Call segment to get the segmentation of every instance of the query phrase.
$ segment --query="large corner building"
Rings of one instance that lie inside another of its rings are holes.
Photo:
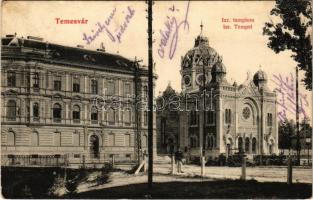
[[[148,72],[145,67],[139,66],[138,62],[127,59],[121,56],[108,53],[102,48],[95,51],[85,49],[81,46],[71,47],[45,42],[42,38],[33,37],[19,38],[14,35],[8,35],[2,39],[1,70],[1,165],[51,165],[63,162],[76,164],[101,163],[115,159],[115,161],[128,162],[134,161],[147,146],[147,112],[143,109],[136,109],[135,105],[145,104],[148,90]]]

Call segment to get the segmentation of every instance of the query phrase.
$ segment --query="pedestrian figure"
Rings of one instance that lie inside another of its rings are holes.
[[[175,158],[177,165],[177,172],[180,173],[184,173],[182,170],[182,165],[183,153],[180,149],[179,147],[178,152],[177,150],[175,154]]]

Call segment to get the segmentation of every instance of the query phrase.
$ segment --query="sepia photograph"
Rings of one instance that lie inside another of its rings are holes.
[[[1,196],[6,199],[306,199],[312,198],[312,3],[308,0],[195,1],[191,0],[171,1],[8,1],[1,3]]]

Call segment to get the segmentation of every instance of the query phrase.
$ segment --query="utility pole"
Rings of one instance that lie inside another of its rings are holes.
[[[203,177],[205,173],[205,132],[205,128],[206,120],[205,118],[206,92],[205,84],[206,80],[205,66],[203,63],[202,68],[202,86],[200,85],[199,93],[200,91],[200,98],[202,94],[203,96],[202,107],[200,111],[199,125],[199,129],[200,149],[199,147],[200,153],[201,172],[201,177]],[[202,37],[203,25],[201,21],[200,29],[201,27],[200,37]]]
[[[297,158],[297,164],[300,164],[300,149],[301,151],[300,144],[300,139],[299,122],[299,89],[298,72],[298,66],[296,66],[296,130],[297,140],[296,144]]]
[[[142,150],[141,145],[141,141],[140,122],[140,118],[138,106],[139,86],[139,62],[142,62],[142,60],[137,60],[136,56],[135,58],[135,61],[133,62],[134,72],[135,91],[135,101],[134,99],[135,104],[134,109],[135,107],[135,123],[136,143],[137,143],[135,146],[135,155],[137,155],[137,162],[138,166],[139,166],[141,162]]]
[[[148,0],[148,158],[149,156],[148,165],[148,185],[149,189],[152,189],[153,177],[153,51],[153,47],[152,42],[153,44],[152,37],[152,10],[153,0]]]

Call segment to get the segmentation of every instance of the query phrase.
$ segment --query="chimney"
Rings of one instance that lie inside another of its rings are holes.
[[[105,49],[100,48],[102,49],[97,49],[97,51],[102,52],[106,52]]]
[[[43,38],[39,37],[31,36],[27,36],[27,39],[31,40],[42,41],[43,41]]]

